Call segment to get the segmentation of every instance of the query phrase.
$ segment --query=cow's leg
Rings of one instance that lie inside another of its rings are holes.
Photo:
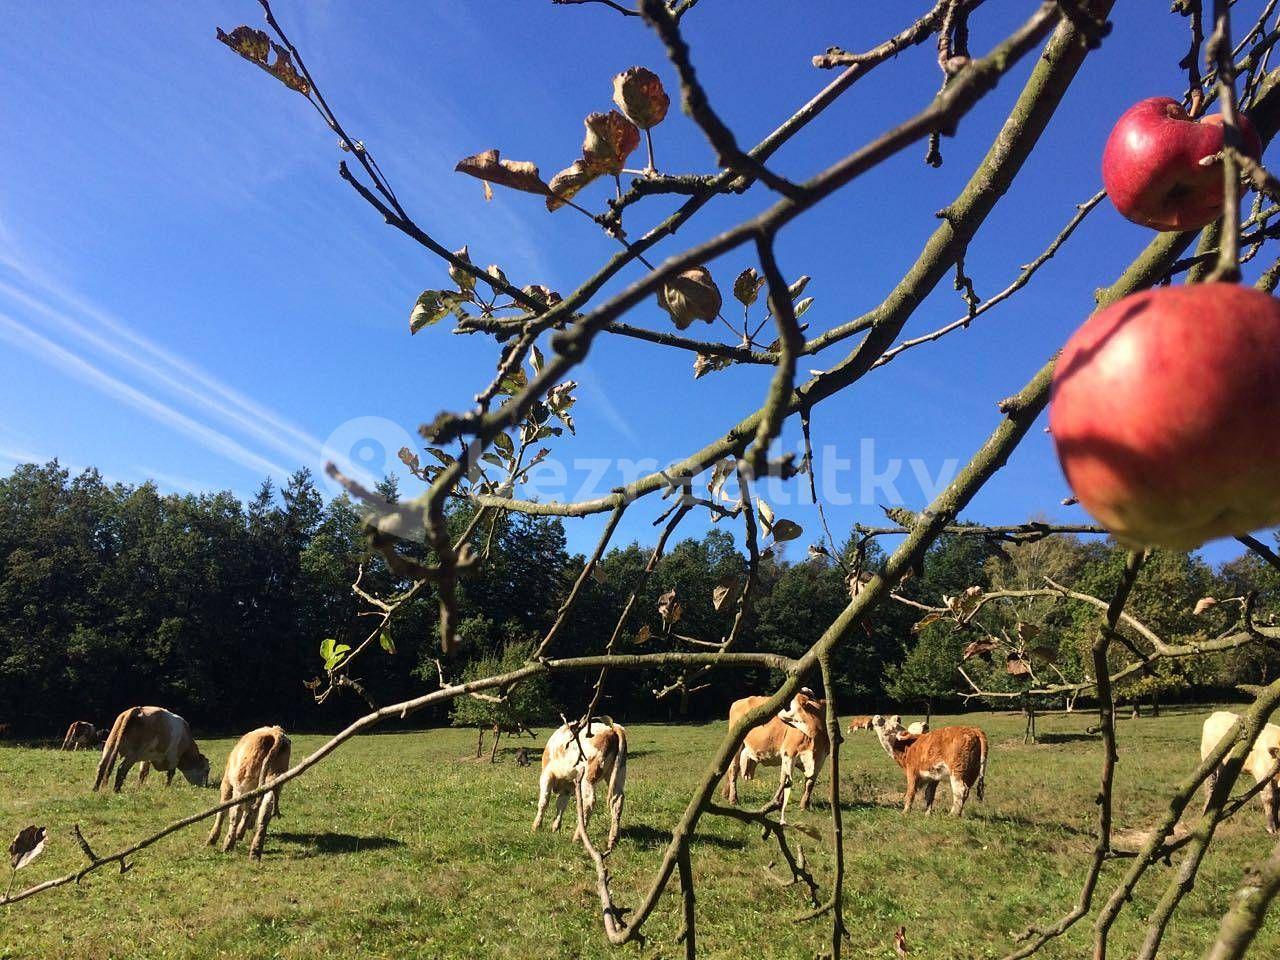
[[[138,781],[140,785],[146,784],[145,783],[151,770],[151,765],[149,761],[144,761],[140,764],[139,771],[139,776]]]
[[[951,812],[953,816],[961,816],[969,793],[970,787],[965,783],[963,779],[953,774],[950,779],[952,795],[952,805]]]
[[[242,823],[247,813],[245,804],[241,803],[231,809],[230,821],[227,836],[222,848],[225,853],[233,850],[240,837],[242,830]]]
[[[907,771],[906,775],[907,779],[906,792],[904,800],[903,809],[904,813],[909,812],[913,803],[918,784],[918,779],[915,771]]]
[[[174,776],[176,772],[176,768],[170,770],[166,772],[166,787],[171,786]]]
[[[225,809],[218,812],[207,840],[207,845],[212,846],[216,845],[227,819],[227,813]],[[232,788],[229,776],[224,776],[220,791],[220,802],[224,803],[232,799]]]
[[[121,792],[126,777],[133,763],[133,761],[125,757],[121,757],[119,766],[117,770],[114,788],[114,792],[118,793]],[[140,780],[145,778],[146,765],[144,762],[143,770],[140,774]]]
[[[812,753],[797,757],[799,767],[804,779],[804,787],[800,802],[801,810],[809,810],[813,790],[816,780],[816,766]]]
[[[936,780],[926,780],[922,789],[924,807],[926,815],[931,815],[934,805],[936,792],[940,782]]]
[[[542,824],[547,806],[551,795],[551,779],[549,773],[544,770],[539,782],[539,796],[537,810],[533,823],[532,830],[536,832]]]
[[[620,825],[625,799],[625,795],[622,789],[613,790],[611,784],[610,805],[610,832],[607,846],[610,850],[615,846],[620,832]]]
[[[244,838],[251,823],[255,821],[258,815],[259,809],[262,803],[262,797],[250,802],[244,806],[244,815],[240,818],[239,823],[237,837],[237,842]]]
[[[780,779],[778,791],[775,795],[775,803],[780,797],[781,801],[781,808],[779,820],[779,824],[785,824],[786,809],[790,798],[792,787],[792,772],[793,758],[784,754],[782,758]]]
[[[1277,830],[1277,814],[1280,813],[1277,809],[1277,787],[1273,779],[1262,791],[1264,818],[1267,832],[1273,835]]]
[[[732,759],[729,768],[725,788],[725,796],[730,805],[738,805],[737,781],[740,773],[740,765],[743,761],[743,752],[741,747],[738,752]]]
[[[570,796],[568,792],[559,792],[557,795],[555,815],[552,824],[552,831],[559,831],[564,813],[570,800]]]
[[[256,861],[261,859],[267,828],[274,811],[273,795],[268,794],[259,799],[258,807],[257,826],[250,845],[249,857]]]

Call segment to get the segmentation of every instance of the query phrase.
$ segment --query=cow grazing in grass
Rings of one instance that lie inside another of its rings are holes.
[[[74,751],[83,748],[93,748],[100,740],[99,732],[93,724],[85,721],[75,721],[70,724],[63,741],[61,749]]]
[[[108,779],[118,759],[120,763],[113,790],[119,793],[130,768],[136,762],[142,762],[139,780],[144,783],[150,766],[167,773],[166,785],[171,784],[175,771],[180,771],[190,783],[201,786],[207,784],[210,767],[209,761],[199,750],[184,719],[160,707],[148,706],[129,708],[121,713],[114,722],[104,746],[93,789],[97,792]]]
[[[1271,782],[1261,790],[1265,826],[1268,833],[1276,833],[1280,825],[1280,784],[1277,777],[1273,776],[1280,751],[1280,726],[1267,723],[1246,758],[1244,766],[1257,784],[1270,777]],[[1226,711],[1217,711],[1207,718],[1203,725],[1200,753],[1202,761],[1210,754],[1239,719],[1236,714]],[[1213,772],[1205,782],[1205,809],[1207,810],[1211,794],[1221,768]]]
[[[873,728],[887,753],[904,771],[907,783],[903,811],[910,811],[917,789],[922,786],[926,813],[931,813],[938,784],[945,777],[949,778],[953,797],[951,811],[956,817],[961,814],[971,789],[975,787],[979,801],[983,798],[988,750],[987,738],[983,731],[974,727],[945,727],[918,735],[908,733],[897,716],[885,717],[878,715],[873,718]]]
[[[779,789],[782,804],[779,822],[784,822],[794,777],[797,771],[805,784],[799,804],[802,810],[809,809],[813,787],[830,750],[830,741],[825,725],[825,701],[816,699],[806,687],[796,694],[788,707],[748,732],[729,769],[724,794],[733,805],[738,803],[737,778],[753,779],[756,765],[781,765]],[[755,696],[735,700],[730,709],[729,722],[732,727],[746,713],[770,698]]]
[[[280,726],[260,727],[244,735],[229,754],[221,784],[220,800],[225,803],[257,789],[289,769],[292,743]],[[230,809],[230,822],[223,850],[230,852],[246,831],[250,821],[256,821],[256,828],[250,846],[250,859],[260,860],[268,824],[273,814],[279,815],[279,800],[281,787]],[[207,844],[211,846],[217,843],[228,815],[227,809],[217,813]]]
[[[849,732],[852,733],[860,731],[872,729],[872,723],[873,717],[868,715],[861,715],[852,717],[849,724]]]
[[[557,804],[552,830],[559,830],[565,809],[579,782],[581,782],[583,823],[588,823],[596,800],[596,790],[602,783],[607,784],[610,810],[610,828],[606,850],[611,850],[617,842],[624,801],[627,754],[626,728],[606,719],[592,720],[588,728],[576,729],[576,725],[563,725],[552,734],[543,751],[538,805],[532,829],[536,831],[541,825],[552,794],[557,796]],[[574,840],[580,833],[575,828]]]

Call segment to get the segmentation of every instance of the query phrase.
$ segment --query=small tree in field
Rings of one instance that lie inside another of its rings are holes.
[[[454,726],[477,728],[476,759],[482,756],[485,731],[493,733],[489,759],[494,763],[501,735],[534,734],[533,726],[555,716],[549,681],[544,673],[515,683],[504,690],[460,697],[453,701],[450,720]],[[511,672],[527,662],[532,650],[532,642],[509,639],[499,648],[471,662],[461,678],[464,683]]]

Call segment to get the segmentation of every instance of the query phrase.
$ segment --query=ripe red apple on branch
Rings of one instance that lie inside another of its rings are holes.
[[[1103,152],[1102,169],[1104,187],[1117,210],[1130,221],[1159,230],[1191,231],[1205,226],[1221,215],[1223,203],[1223,174],[1220,161],[1201,165],[1201,161],[1220,152],[1224,144],[1224,131],[1220,114],[1193,120],[1176,100],[1157,96],[1140,101],[1122,115],[1111,132]],[[1242,113],[1237,115],[1241,151],[1258,160],[1261,156],[1261,142],[1254,126]]]
[[[1280,523],[1280,300],[1249,287],[1220,283],[1148,290],[1125,298],[1091,316],[1070,339],[1057,362],[1052,388],[1050,428],[1065,477],[1083,506],[1124,545],[1192,549],[1211,539],[1242,534]]]

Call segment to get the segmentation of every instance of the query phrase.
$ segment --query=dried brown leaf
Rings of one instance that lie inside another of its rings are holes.
[[[607,174],[613,176],[620,174],[629,155],[638,147],[640,139],[638,128],[618,111],[613,110],[608,113],[594,113],[583,119],[586,130],[582,150],[582,158],[588,168],[598,174]]]
[[[613,101],[627,118],[641,129],[648,129],[660,123],[666,117],[670,103],[670,99],[657,75],[645,68],[636,66],[613,77]]]
[[[455,170],[477,178],[486,182],[540,195],[550,195],[550,187],[542,180],[536,164],[526,161],[503,160],[498,149],[491,149],[463,159],[456,165]]]
[[[585,161],[580,159],[574,161],[571,165],[553,176],[549,184],[550,193],[546,201],[547,210],[554,212],[563,206],[579,192],[599,176],[599,172],[590,168]]]

